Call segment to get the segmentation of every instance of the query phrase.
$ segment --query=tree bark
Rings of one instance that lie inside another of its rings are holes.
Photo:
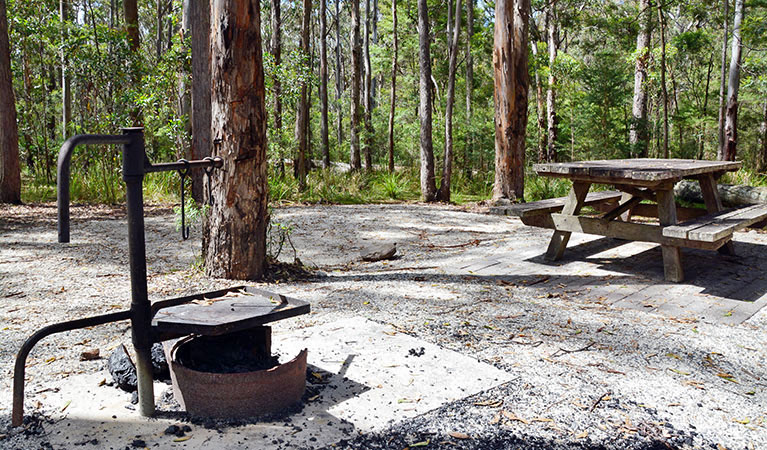
[[[436,201],[436,186],[432,135],[432,115],[433,97],[430,48],[430,39],[428,9],[427,0],[418,0],[419,63],[420,71],[419,96],[420,140],[420,180],[422,200],[428,202]]]
[[[393,36],[393,51],[391,77],[391,86],[390,105],[388,125],[388,168],[389,172],[394,172],[394,124],[395,116],[396,94],[396,82],[398,66],[398,39],[397,28],[398,24],[397,19],[397,0],[392,0],[392,14],[393,22],[392,26]]]
[[[372,171],[372,139],[373,135],[372,118],[372,70],[370,58],[370,31],[371,17],[370,4],[371,0],[365,0],[365,6],[364,42],[363,47],[364,75],[364,87],[363,91],[364,107],[364,119],[366,132],[364,142],[364,149],[365,167],[366,171]]]
[[[320,0],[320,82],[319,91],[321,107],[321,139],[323,162],[323,168],[330,168],[330,162],[328,112],[328,79],[327,56],[327,9],[326,0]]]
[[[60,0],[60,20],[64,27],[62,38],[63,42],[61,54],[61,75],[62,79],[61,84],[62,106],[62,138],[67,140],[71,121],[71,107],[72,103],[71,92],[71,80],[69,75],[68,62],[68,57],[66,47],[66,42],[68,38],[68,33],[66,28],[69,17],[69,0]]]
[[[722,161],[725,147],[725,121],[726,105],[725,101],[727,72],[727,54],[729,26],[729,6],[730,0],[724,0],[723,40],[721,61],[720,78],[719,104],[718,129],[719,144],[717,150],[717,159]]]
[[[302,80],[299,101],[296,114],[295,139],[298,145],[297,166],[297,176],[299,185],[299,189],[303,190],[306,186],[308,141],[308,135],[309,105],[307,89],[307,83]],[[300,47],[304,63],[310,64],[309,57],[310,22],[311,14],[311,0],[303,0],[303,15]]]
[[[549,60],[549,74],[547,96],[547,129],[548,133],[547,140],[548,149],[547,160],[552,162],[557,160],[557,151],[558,121],[556,105],[556,84],[557,82],[555,64],[559,45],[559,36],[557,6],[557,0],[551,0],[547,6],[546,15],[548,27],[547,32]]]
[[[650,0],[639,0],[641,28],[637,36],[637,55],[635,67],[634,89],[629,141],[630,141],[632,157],[647,157],[649,144],[648,137],[647,108],[648,89],[647,82],[647,71],[652,22],[652,6]]]
[[[465,67],[466,107],[466,142],[464,148],[464,172],[467,179],[471,179],[473,171],[471,162],[473,150],[474,138],[472,124],[472,100],[473,94],[474,72],[472,52],[472,40],[474,32],[474,10],[475,0],[467,0],[466,4],[467,24],[466,57]]]
[[[767,101],[763,101],[763,106],[762,119],[759,130],[758,145],[758,155],[756,167],[757,172],[765,172],[767,169]]]
[[[449,56],[449,61],[448,84],[446,96],[445,125],[445,145],[442,176],[440,187],[438,194],[438,200],[445,202],[450,202],[453,155],[453,110],[455,95],[455,81],[457,66],[457,56],[460,33],[461,15],[461,0],[456,0],[454,24],[452,28],[452,38],[450,39]]]
[[[156,40],[155,44],[156,48],[156,57],[158,61],[161,58],[163,50],[163,45],[165,40],[164,29],[164,16],[165,10],[164,6],[165,0],[156,0]]]
[[[211,0],[211,46],[213,90],[211,135],[220,140],[219,154],[224,160],[224,167],[213,172],[213,204],[205,222],[203,238],[203,252],[207,276],[240,279],[258,279],[264,274],[266,263],[266,231],[269,220],[266,145],[267,119],[264,100],[265,93],[261,38],[260,0]]]
[[[360,95],[362,52],[360,39],[360,21],[359,0],[351,0],[351,17],[352,21],[351,30],[351,56],[352,74],[351,87],[350,138],[351,143],[350,150],[350,165],[352,170],[357,170],[361,169],[359,133],[360,121]]]
[[[340,146],[343,141],[343,118],[342,95],[343,91],[342,84],[341,46],[340,31],[340,0],[335,0],[335,7],[336,30],[335,41],[335,91],[336,95],[335,99],[336,105],[336,129],[337,145]]]
[[[663,108],[663,145],[662,143],[663,158],[669,158],[669,148],[668,144],[669,136],[668,113],[668,93],[666,83],[666,71],[665,28],[665,20],[663,10],[662,2],[659,2],[657,7],[659,21],[661,44],[661,60],[660,65]]]
[[[496,201],[522,199],[524,195],[524,175],[525,137],[527,121],[528,75],[528,25],[530,5],[529,0],[499,0],[496,2],[493,58],[495,117],[495,180],[492,198]]]
[[[538,136],[537,142],[538,146],[538,162],[542,163],[547,162],[548,149],[547,142],[547,123],[546,108],[544,98],[542,82],[537,65],[534,71],[534,81],[536,89],[536,112]],[[538,50],[537,41],[533,41],[531,49],[534,61],[538,59]]]
[[[741,25],[744,14],[744,0],[736,0],[735,4],[732,47],[732,51],[729,70],[727,104],[725,126],[725,147],[722,153],[723,160],[734,161],[736,157],[738,136],[737,131],[738,107],[738,95],[740,80],[740,70],[742,43],[741,38]]]
[[[209,1],[190,0],[191,44],[192,59],[191,92],[191,122],[192,130],[191,159],[201,159],[211,155],[211,54],[210,45],[211,23],[211,13]],[[195,201],[202,202],[203,198],[203,174],[199,171],[193,171],[191,175],[192,185],[192,196]]]
[[[137,61],[139,57],[140,41],[140,37],[138,19],[138,11],[137,0],[123,0],[124,17],[129,48],[134,60],[130,65],[132,83],[137,84],[141,81]],[[141,126],[142,122],[140,109],[138,105],[132,105],[130,113],[131,119],[134,126]]]
[[[7,15],[6,0],[0,0],[0,203],[12,203],[17,204],[21,203],[21,188],[18,140],[17,118],[10,62],[10,50]]]
[[[378,44],[378,15],[379,11],[378,0],[372,0],[373,2],[372,21],[371,25],[372,29],[371,36],[371,42],[374,46]],[[379,76],[373,77],[371,81],[371,101],[372,109],[376,109],[378,106],[378,98],[377,94],[378,90],[378,78],[383,76],[380,73]]]

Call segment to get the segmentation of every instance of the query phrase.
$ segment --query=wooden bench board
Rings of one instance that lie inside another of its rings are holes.
[[[546,214],[562,210],[568,197],[559,197],[532,202],[493,207],[489,210],[491,214],[506,215],[521,217],[525,217],[533,215]],[[622,193],[617,191],[600,191],[598,192],[590,192],[587,196],[584,205],[602,204],[607,202],[620,200]]]
[[[704,242],[715,242],[731,235],[736,231],[743,229],[767,218],[767,204],[758,204],[743,208],[725,211],[700,217],[696,219],[676,225],[664,227],[662,236],[680,238]]]

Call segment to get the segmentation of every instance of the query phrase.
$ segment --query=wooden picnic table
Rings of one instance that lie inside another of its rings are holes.
[[[767,205],[758,205],[733,211],[724,211],[715,180],[725,172],[739,170],[741,162],[733,162],[667,159],[621,159],[560,163],[536,164],[533,169],[542,176],[572,179],[573,185],[567,197],[504,207],[494,212],[519,216],[525,224],[555,229],[546,254],[547,259],[556,260],[562,257],[572,231],[631,240],[654,242],[661,245],[666,280],[678,282],[684,279],[681,261],[681,247],[715,250],[732,254],[731,233],[767,218]],[[683,179],[695,179],[700,183],[706,209],[678,208],[674,200],[673,185]],[[617,191],[588,193],[593,184],[613,185]],[[659,223],[631,222],[631,215],[657,217]],[[602,213],[596,216],[581,215],[581,208],[588,204]],[[691,221],[678,223],[680,216]]]

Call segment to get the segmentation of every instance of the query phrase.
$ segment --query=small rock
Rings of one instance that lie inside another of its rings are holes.
[[[164,434],[169,435],[174,435],[180,431],[180,427],[179,427],[176,425],[171,425],[165,429]]]
[[[131,444],[132,447],[137,448],[141,448],[146,447],[146,443],[144,440],[140,439],[134,439]]]
[[[396,243],[373,243],[365,246],[361,248],[360,252],[361,260],[371,262],[377,261],[391,259],[396,255]]]
[[[124,345],[120,345],[110,355],[107,362],[107,367],[118,387],[128,392],[136,391],[137,387],[137,379],[136,368],[127,351]]]
[[[154,380],[165,380],[169,378],[169,368],[162,345],[159,343],[153,343],[151,350],[151,356],[153,376]]]
[[[97,348],[93,349],[90,349],[82,352],[80,356],[80,360],[83,361],[88,361],[95,360],[100,358],[100,350]]]

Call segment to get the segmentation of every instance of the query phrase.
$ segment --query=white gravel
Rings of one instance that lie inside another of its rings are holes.
[[[390,205],[284,207],[274,210],[274,221],[295,226],[291,238],[302,262],[326,275],[312,280],[254,284],[312,302],[313,314],[278,325],[283,328],[305,327],[359,315],[478,359],[513,374],[515,382],[487,394],[505,402],[499,410],[469,403],[459,407],[466,427],[494,427],[572,444],[588,442],[609,446],[626,436],[654,433],[662,439],[664,425],[691,438],[679,447],[745,449],[767,448],[767,313],[764,309],[740,325],[678,318],[611,307],[588,295],[582,277],[606,272],[592,264],[572,262],[557,266],[557,271],[574,274],[571,295],[561,295],[569,287],[535,283],[537,266],[520,249],[544,249],[550,232],[524,226],[516,220],[470,212],[450,206]],[[127,264],[127,228],[120,208],[73,207],[72,244],[56,244],[55,206],[0,206],[0,448],[36,447],[45,436],[25,437],[9,429],[13,356],[28,335],[48,323],[128,308],[130,291]],[[199,248],[199,231],[187,242],[181,241],[168,208],[149,208],[146,221],[150,297],[157,300],[236,284],[232,281],[209,279],[193,267]],[[127,322],[53,336],[39,343],[28,360],[27,414],[37,409],[56,418],[38,394],[52,381],[103,369],[104,360],[79,362],[80,352],[97,347],[104,356],[129,335]],[[483,271],[481,276],[464,267],[500,253],[527,269],[523,278]],[[375,241],[397,241],[399,259],[386,262],[360,263],[358,248]],[[504,421],[489,426],[496,411],[509,411],[526,421]],[[285,248],[281,259],[291,260],[291,252]]]

